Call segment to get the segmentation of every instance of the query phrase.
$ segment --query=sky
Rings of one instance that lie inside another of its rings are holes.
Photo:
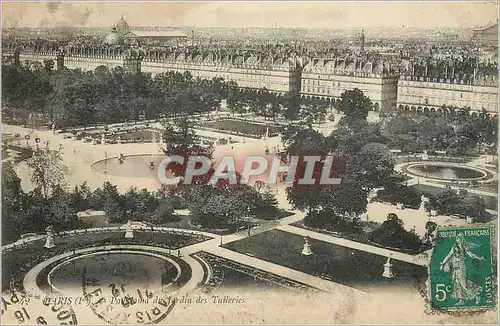
[[[484,26],[498,19],[498,5],[492,2],[465,1],[461,2],[392,1],[380,2],[339,2],[327,1],[323,2],[303,1],[265,1],[173,2],[129,2],[50,2],[2,2],[2,28],[19,27],[62,27],[66,26],[85,27],[111,27],[123,15],[130,26],[175,26],[248,28],[277,26],[291,28],[389,28],[404,27],[408,28],[465,27],[475,27]]]

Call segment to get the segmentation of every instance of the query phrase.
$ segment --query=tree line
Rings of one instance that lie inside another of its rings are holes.
[[[483,148],[496,148],[496,118],[490,118],[484,112],[478,115],[470,115],[466,112],[449,116],[387,115],[377,122],[368,122],[367,118],[371,105],[370,100],[358,89],[346,91],[342,94],[338,110],[343,114],[336,129],[329,135],[325,135],[306,125],[289,124],[282,133],[286,155],[303,156],[308,155],[317,156],[321,159],[314,165],[313,176],[318,183],[311,185],[299,184],[297,180],[304,176],[307,163],[299,159],[293,185],[287,189],[288,200],[295,208],[307,212],[304,224],[311,227],[328,229],[336,231],[352,231],[360,226],[359,216],[366,212],[368,202],[367,195],[374,188],[384,188],[380,194],[398,198],[398,202],[420,204],[420,194],[414,189],[403,184],[404,176],[394,172],[396,157],[390,149],[399,149],[410,152],[445,150],[451,155],[472,154],[478,155]],[[444,192],[435,198],[435,205],[445,214],[455,214],[459,211],[480,220],[486,220],[484,200],[476,196],[456,195],[450,192]],[[415,250],[422,244],[416,234],[401,233],[402,227],[387,227],[388,224],[402,226],[396,219],[389,219],[382,229],[372,234],[371,238],[385,245],[386,233],[401,230],[397,242]],[[320,185],[318,181],[324,166],[331,163],[326,160],[327,156],[333,156],[333,175],[342,179],[341,185]]]
[[[44,62],[26,61],[18,67],[12,62],[5,61],[2,65],[2,97],[5,108],[5,118],[24,124],[30,123],[30,115],[42,116],[46,125],[55,124],[56,128],[61,129],[131,121],[157,119],[164,117],[174,117],[183,114],[198,115],[220,109],[222,100],[226,101],[228,110],[233,114],[243,114],[248,112],[271,119],[276,119],[281,115],[290,119],[306,119],[317,122],[325,120],[328,105],[324,101],[302,99],[293,95],[277,96],[264,88],[257,90],[239,89],[237,83],[220,78],[206,79],[195,78],[187,71],[183,73],[169,71],[152,76],[148,73],[134,74],[126,73],[122,67],[111,69],[105,66],[99,66],[93,71],[83,71],[79,69],[54,70],[54,63],[51,59]]]

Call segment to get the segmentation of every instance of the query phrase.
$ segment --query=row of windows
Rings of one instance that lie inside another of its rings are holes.
[[[477,98],[480,100],[487,101],[491,100],[492,101],[496,101],[498,96],[495,94],[482,94],[466,92],[449,91],[439,90],[420,89],[410,88],[406,88],[406,94],[423,95],[429,96],[434,95],[435,97],[446,98],[461,98],[468,99]]]
[[[346,90],[347,89],[342,89],[322,88],[318,88],[302,86],[302,92],[318,94],[328,94],[332,95],[333,94],[337,94]],[[359,89],[362,91],[366,94],[368,94],[368,91],[365,89]]]
[[[397,102],[418,104],[427,105],[440,106],[445,105],[468,106],[475,108],[483,106],[492,108],[496,107],[497,103],[493,102],[476,101],[466,100],[442,99],[444,98],[430,98],[418,99],[412,98],[400,97]]]
[[[340,75],[345,76],[352,76],[368,78],[379,78],[382,76],[379,74],[377,74],[365,72],[354,72],[349,70],[341,71],[332,71],[312,70],[310,71],[306,71],[304,72],[310,74],[314,73],[318,73],[318,78],[322,78],[321,77],[330,79],[335,78],[335,77]]]
[[[471,91],[473,90],[472,86],[468,86],[459,84],[441,83],[423,82],[419,82],[417,87],[427,88],[446,89],[453,89],[460,88],[460,90]],[[409,82],[401,81],[401,85],[416,86],[415,83]]]

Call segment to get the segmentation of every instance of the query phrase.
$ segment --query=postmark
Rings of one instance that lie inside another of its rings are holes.
[[[2,319],[4,323],[10,323],[32,325],[36,324],[41,325],[74,325],[78,324],[77,317],[71,303],[66,300],[52,300],[47,297],[43,298],[31,296],[23,291],[12,291],[10,290],[3,293],[1,298],[2,314]]]
[[[471,226],[464,227],[446,227],[438,228],[435,245],[433,250],[429,268],[428,293],[428,298],[431,311],[482,311],[495,308],[496,304],[496,284],[493,260],[494,240],[494,230],[492,226],[488,225]]]
[[[122,264],[115,264],[111,261],[107,261],[107,268],[100,270],[97,274],[85,266],[82,272],[82,294],[85,299],[87,305],[96,316],[103,321],[112,324],[155,324],[164,320],[175,306],[178,301],[178,291],[173,291],[169,293],[164,293],[163,288],[169,285],[164,283],[164,278],[161,278],[161,286],[153,286],[152,280],[142,280],[139,282],[133,282],[138,278],[130,275],[131,271]]]

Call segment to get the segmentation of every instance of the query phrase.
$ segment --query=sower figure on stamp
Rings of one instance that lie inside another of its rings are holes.
[[[471,252],[470,249],[472,244],[467,243],[463,234],[461,233],[456,236],[456,242],[453,246],[448,254],[440,264],[440,270],[451,273],[453,285],[452,298],[458,300],[457,305],[463,305],[465,300],[471,300],[476,299],[477,303],[479,301],[482,288],[470,279],[471,269],[468,270],[466,263],[467,256],[474,259],[480,260],[484,260],[484,257],[481,257]]]

